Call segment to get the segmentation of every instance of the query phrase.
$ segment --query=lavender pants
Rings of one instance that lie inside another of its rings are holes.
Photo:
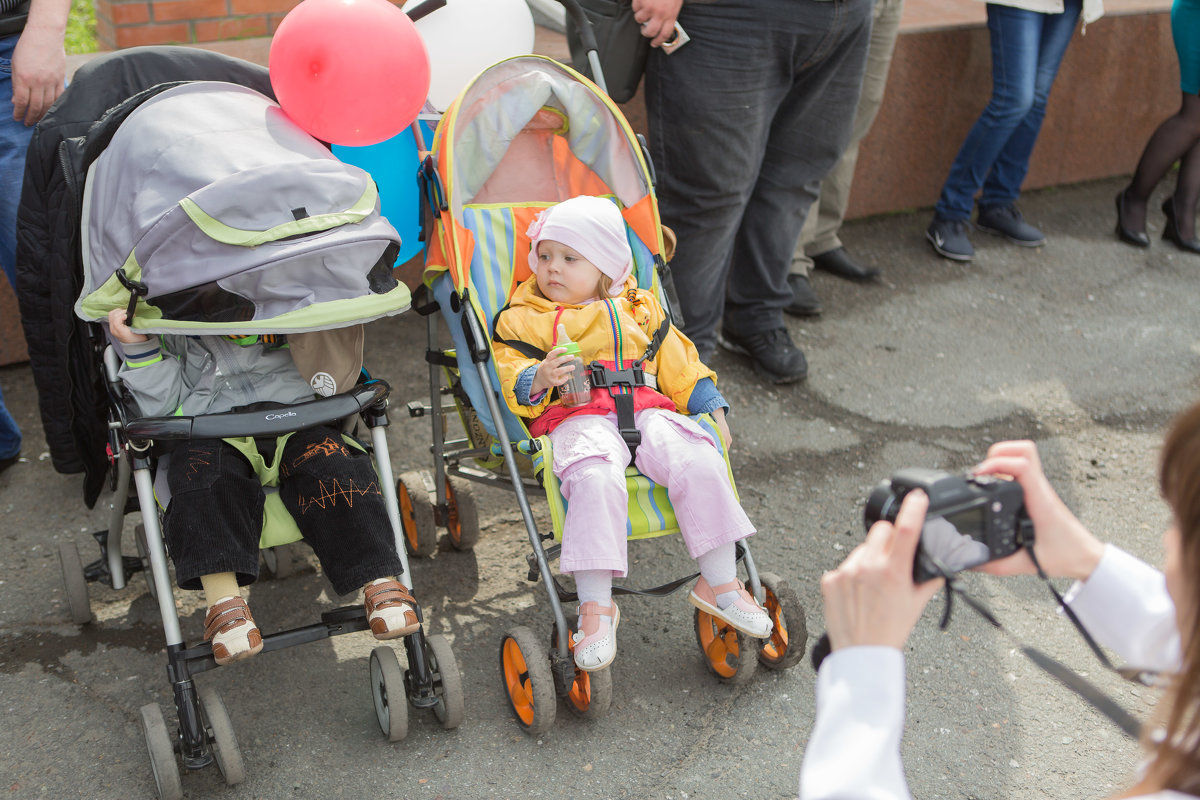
[[[617,577],[627,572],[626,534],[628,499],[624,472],[630,462],[630,451],[618,432],[615,414],[571,416],[549,434],[553,447],[553,470],[560,480],[562,494],[568,503],[559,568],[564,574],[585,570],[611,570]],[[652,407],[638,412],[634,420],[642,436],[634,465],[653,482],[666,487],[689,555],[695,559],[716,547],[743,539],[754,533],[754,527],[736,499],[727,476],[725,462],[709,435],[690,419],[674,412]]]

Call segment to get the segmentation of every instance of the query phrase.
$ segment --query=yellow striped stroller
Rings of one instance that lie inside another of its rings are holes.
[[[428,554],[437,546],[437,526],[447,527],[452,546],[468,550],[478,539],[478,513],[470,489],[472,481],[509,485],[515,493],[531,544],[528,579],[545,581],[553,617],[550,643],[524,626],[507,629],[500,647],[500,663],[511,710],[521,728],[533,736],[552,725],[559,696],[576,715],[602,715],[612,700],[610,670],[578,671],[570,648],[575,620],[564,613],[563,604],[577,598],[553,577],[548,563],[559,554],[566,505],[553,472],[549,438],[531,438],[523,423],[499,400],[499,382],[491,347],[492,325],[517,285],[529,276],[527,228],[533,216],[548,206],[582,193],[615,199],[625,218],[639,286],[654,290],[668,310],[664,242],[647,155],[619,110],[595,84],[563,65],[541,56],[522,56],[500,62],[477,76],[444,115],[421,173],[427,253],[425,283],[414,300],[414,308],[429,317],[430,406],[410,402],[410,415],[432,418],[434,473],[409,472],[400,477],[398,487],[407,547],[415,554]],[[758,572],[744,541],[736,548],[750,587],[772,616],[775,631],[769,640],[752,640],[698,609],[695,616],[696,636],[707,667],[721,682],[740,683],[749,679],[759,664],[779,670],[799,662],[806,646],[805,614],[794,592],[777,576]],[[629,468],[629,539],[642,539],[679,532],[667,491]],[[549,501],[553,530],[538,531],[526,492],[543,492]],[[450,395],[466,432],[463,440],[447,440],[444,395]],[[696,579],[695,574],[649,590],[614,586],[614,594],[666,595]],[[448,349],[438,346],[438,309],[454,340]],[[699,418],[719,442],[712,419]]]

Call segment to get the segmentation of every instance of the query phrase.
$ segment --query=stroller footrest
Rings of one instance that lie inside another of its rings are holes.
[[[308,626],[263,635],[263,652],[278,650],[297,645],[321,640],[345,633],[370,630],[364,609],[359,606],[347,606],[322,613],[322,621]],[[218,667],[212,653],[211,642],[204,642],[199,645],[178,651],[172,658],[173,662],[186,662],[188,673],[193,674],[210,670]]]

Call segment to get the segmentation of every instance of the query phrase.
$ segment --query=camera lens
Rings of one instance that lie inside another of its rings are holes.
[[[876,522],[883,518],[893,522],[898,506],[898,501],[892,490],[891,480],[884,480],[872,490],[867,500],[864,510],[864,526],[867,530]]]

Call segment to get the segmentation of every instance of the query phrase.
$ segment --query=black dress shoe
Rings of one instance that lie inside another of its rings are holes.
[[[815,268],[819,269],[848,280],[861,281],[873,280],[879,278],[883,272],[878,268],[859,264],[852,258],[844,247],[838,247],[832,250],[811,257]]]
[[[1117,215],[1116,234],[1121,241],[1137,247],[1146,248],[1150,247],[1150,240],[1145,230],[1134,230],[1127,226],[1124,219],[1124,205],[1127,189],[1123,189],[1116,197],[1116,207]]]
[[[1200,241],[1194,238],[1190,239],[1184,239],[1179,232],[1173,197],[1168,197],[1164,202],[1162,208],[1167,219],[1163,234],[1163,238],[1172,242],[1180,249],[1187,252],[1200,254]]]
[[[792,289],[793,295],[791,303],[785,307],[784,311],[795,316],[808,317],[820,315],[823,309],[821,302],[813,290],[807,276],[796,274],[788,274],[788,285]]]

